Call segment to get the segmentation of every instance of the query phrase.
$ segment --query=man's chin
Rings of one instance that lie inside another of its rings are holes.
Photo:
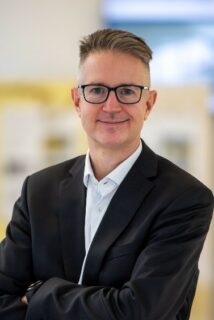
[[[94,141],[97,146],[98,147],[106,149],[110,149],[115,150],[125,147],[127,145],[128,147],[128,141],[125,139],[119,138],[120,137],[116,138],[105,138]]]

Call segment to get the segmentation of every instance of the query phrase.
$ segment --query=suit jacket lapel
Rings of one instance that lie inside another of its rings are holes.
[[[153,183],[148,179],[156,175],[157,168],[157,162],[155,154],[144,144],[142,153],[118,189],[110,204],[100,225],[94,238],[89,251],[86,262],[83,277],[83,284],[90,285],[97,284],[97,280],[103,259],[107,251],[133,218],[137,210],[148,192],[153,188]]]
[[[59,218],[59,224],[61,236],[62,256],[64,264],[65,274],[67,279],[74,282],[78,282],[83,261],[85,253],[84,227],[85,215],[85,188],[83,183],[80,183],[83,181],[84,163],[84,158],[80,158],[74,165],[70,171],[70,175],[65,179],[61,181],[60,188],[60,197],[59,201],[60,205]]]

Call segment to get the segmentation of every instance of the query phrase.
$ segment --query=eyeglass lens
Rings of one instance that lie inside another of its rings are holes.
[[[106,101],[110,92],[110,91],[114,91],[118,100],[123,103],[127,104],[131,104],[136,103],[140,100],[141,96],[142,89],[140,87],[132,85],[121,86],[114,88],[109,88],[105,86],[93,85],[88,85],[84,87],[84,96],[86,100],[87,101],[91,103],[101,103]]]

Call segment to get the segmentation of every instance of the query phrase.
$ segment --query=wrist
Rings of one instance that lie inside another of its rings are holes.
[[[43,281],[39,280],[35,282],[31,284],[30,284],[26,291],[25,295],[28,303],[29,303],[32,297],[41,286],[43,283]]]

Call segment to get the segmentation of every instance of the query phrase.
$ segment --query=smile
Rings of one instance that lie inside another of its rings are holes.
[[[111,121],[109,120],[99,120],[97,121],[105,124],[113,125],[122,124],[128,121],[128,119],[126,119],[124,120]]]

